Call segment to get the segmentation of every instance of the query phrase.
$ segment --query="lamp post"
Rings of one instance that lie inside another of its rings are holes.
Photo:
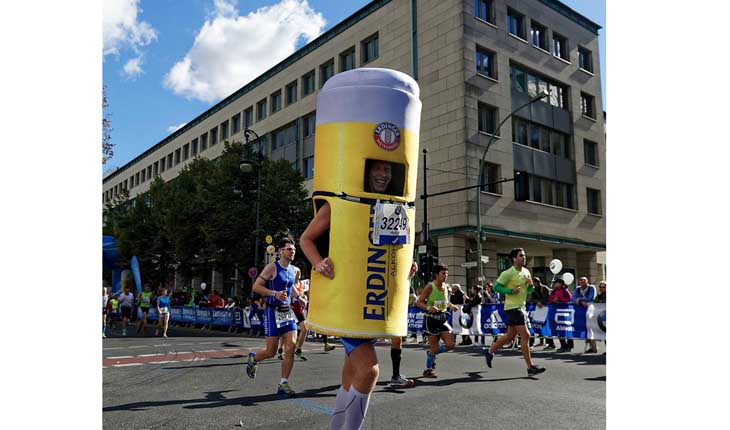
[[[260,208],[261,186],[261,172],[262,154],[263,152],[262,147],[263,143],[257,133],[247,127],[244,131],[245,144],[248,145],[253,136],[258,148],[257,149],[258,160],[257,161],[257,187],[256,210],[255,239],[254,267],[257,267],[259,254],[259,248],[260,244],[259,240],[260,220]],[[250,173],[253,169],[253,162],[247,159],[244,152],[240,165],[241,172]]]
[[[477,184],[482,185],[482,171],[487,153],[496,135],[498,135],[501,127],[513,114],[543,98],[544,98],[550,95],[547,93],[543,92],[534,97],[524,104],[515,109],[501,121],[492,134],[489,140],[479,163],[479,172],[477,180]],[[482,256],[482,234],[481,211],[481,185],[477,189],[476,207],[477,221],[477,248],[480,282],[484,282],[484,276]]]

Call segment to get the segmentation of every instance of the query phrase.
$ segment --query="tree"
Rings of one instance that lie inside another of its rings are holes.
[[[102,164],[104,165],[108,160],[112,158],[114,154],[113,149],[114,144],[111,141],[111,130],[112,132],[110,114],[108,111],[109,104],[106,92],[106,85],[104,85],[102,89],[102,111],[103,115],[102,120]]]

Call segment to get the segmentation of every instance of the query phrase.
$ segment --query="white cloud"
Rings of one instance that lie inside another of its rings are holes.
[[[170,133],[172,133],[178,130],[183,127],[188,123],[187,122],[180,124],[175,126],[175,125],[168,127],[167,130]]]
[[[123,70],[123,75],[128,78],[133,79],[140,75],[142,71],[141,67],[142,61],[141,57],[138,57],[131,59],[124,65]]]
[[[157,33],[153,27],[147,22],[137,20],[138,14],[142,10],[137,7],[140,0],[104,0],[103,7],[103,56],[111,54],[118,56],[121,49],[127,47],[132,49],[136,54],[140,52],[139,48],[149,45],[153,41],[157,39]]]
[[[314,11],[305,0],[282,0],[274,5],[260,8],[242,17],[231,0],[215,0],[215,12],[206,20],[187,54],[168,71],[163,84],[177,95],[209,102],[227,96],[294,52],[300,37],[307,43],[319,36],[326,23],[322,14]]]

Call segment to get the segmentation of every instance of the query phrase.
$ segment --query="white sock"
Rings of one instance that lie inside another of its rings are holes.
[[[288,383],[288,379],[286,378],[281,378],[280,384]]]
[[[348,405],[345,413],[346,417],[344,429],[349,430],[360,430],[365,419],[370,397],[370,393],[364,394],[361,393],[352,385],[348,394]]]
[[[344,424],[346,415],[345,416],[345,411],[347,407],[348,401],[348,391],[341,385],[337,392],[335,406],[332,415],[330,425],[330,430],[340,430]]]

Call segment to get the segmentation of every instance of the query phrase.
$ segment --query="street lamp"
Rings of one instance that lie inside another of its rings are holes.
[[[240,165],[240,170],[245,173],[251,173],[255,163],[258,167],[256,209],[255,242],[254,265],[253,266],[257,268],[259,252],[260,208],[261,186],[261,170],[262,156],[263,152],[262,147],[263,143],[257,133],[250,129],[247,128],[244,130],[245,144],[248,145],[253,135],[254,141],[257,145],[257,161],[253,161],[248,159],[244,150]]]
[[[477,248],[480,282],[484,283],[484,276],[482,256],[482,235],[481,212],[481,197],[482,171],[487,153],[496,135],[498,135],[501,127],[513,114],[543,98],[544,98],[550,95],[548,93],[542,92],[514,110],[501,121],[490,137],[488,143],[480,160],[478,177],[477,182],[478,185],[477,190],[476,209],[477,219]]]

